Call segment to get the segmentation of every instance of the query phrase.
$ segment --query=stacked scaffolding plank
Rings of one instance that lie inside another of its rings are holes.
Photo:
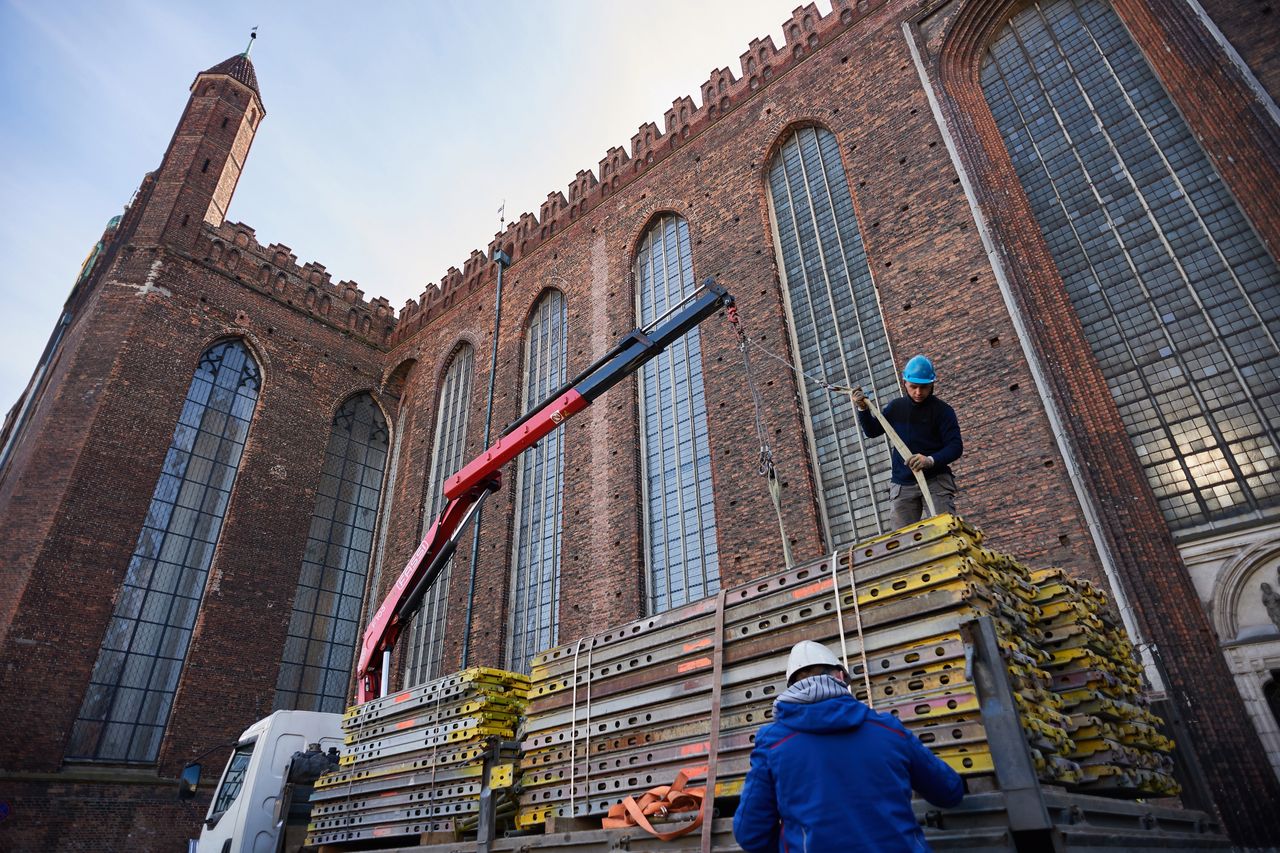
[[[1083,792],[1108,794],[1170,796],[1178,793],[1179,787],[1172,777],[1172,741],[1159,732],[1160,720],[1146,706],[1142,684],[1142,668],[1124,631],[1110,619],[1105,595],[1086,580],[1074,578],[1057,568],[1032,572],[1040,615],[1037,626],[1042,646],[1052,655],[1046,666],[1052,677],[1052,687],[1070,721],[1073,736],[1069,757],[1079,764],[1081,777],[1076,787]]]
[[[1035,643],[1040,612],[1029,572],[1015,561],[982,548],[982,534],[956,517],[943,515],[857,546],[830,564],[802,567],[536,655],[532,667],[529,710],[524,730],[519,826],[532,827],[554,817],[597,816],[627,795],[669,782],[681,769],[694,780],[707,776],[712,737],[717,736],[715,795],[728,797],[741,791],[756,730],[771,717],[790,645],[811,638],[839,650],[843,631],[853,683],[865,702],[864,647],[873,707],[896,716],[957,771],[968,776],[993,772],[976,690],[966,667],[966,642],[961,625],[979,616],[993,616],[1025,732],[1042,779],[1060,783],[1081,782],[1080,769],[1072,759],[1071,721],[1044,665],[1053,658]],[[718,729],[714,730],[710,712],[715,685],[720,685]]]
[[[349,709],[342,722],[346,743],[338,770],[319,779],[315,786],[307,845],[342,844],[398,836],[455,835],[476,827],[487,754],[491,763],[491,787],[511,790],[516,752],[512,748],[505,766],[499,743],[513,743],[530,684],[524,675],[493,669],[473,668]],[[505,805],[507,812],[514,812],[514,801]]]
[[[1073,749],[1070,717],[1065,713],[1062,699],[1053,692],[1051,674],[1044,668],[1052,659],[1051,654],[1044,649],[1036,626],[1041,618],[1031,573],[1024,565],[1007,555],[985,549],[977,549],[974,556],[988,568],[994,583],[1004,588],[1006,595],[1019,602],[1018,617],[996,620],[995,625],[1020,721],[1039,779],[1044,782],[1071,786],[1081,781],[1080,768],[1070,757]]]

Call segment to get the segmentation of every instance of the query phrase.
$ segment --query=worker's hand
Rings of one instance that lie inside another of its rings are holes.
[[[922,471],[932,467],[934,463],[932,457],[921,454],[913,454],[907,461],[908,467],[913,471]]]
[[[851,396],[852,400],[856,407],[864,411],[869,410],[870,405],[865,395],[860,387],[858,387],[853,389]]]

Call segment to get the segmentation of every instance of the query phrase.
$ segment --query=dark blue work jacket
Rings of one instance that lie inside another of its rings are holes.
[[[941,807],[955,806],[963,797],[963,784],[958,774],[933,754],[893,716],[872,711],[849,694],[810,704],[777,702],[774,722],[760,729],[733,824],[735,838],[746,853],[875,851],[881,853],[930,850],[911,808],[912,788],[932,803]]]

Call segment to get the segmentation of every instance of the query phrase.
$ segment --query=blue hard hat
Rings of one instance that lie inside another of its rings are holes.
[[[902,374],[904,381],[919,385],[933,384],[936,380],[936,374],[932,362],[923,355],[914,355],[907,363]]]

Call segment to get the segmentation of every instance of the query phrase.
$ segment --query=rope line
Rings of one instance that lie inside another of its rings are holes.
[[[874,711],[874,699],[872,695],[869,674],[869,666],[857,592],[856,581],[853,570],[853,548],[848,553],[850,568],[850,581],[857,634],[863,671],[864,684],[866,691],[866,704]],[[841,648],[841,657],[847,675],[851,675],[848,658],[844,621],[843,605],[838,576],[838,558],[839,552],[837,548],[830,556],[830,570],[833,583],[833,591]],[[855,693],[851,683],[847,685],[850,693]]]
[[[573,686],[571,710],[570,741],[571,748],[570,767],[570,815],[576,814],[576,746],[577,736],[578,660],[582,644],[588,637],[581,637],[575,644],[571,679]],[[588,670],[588,680],[591,675]]]
[[[867,694],[867,706],[874,711],[874,701],[869,674],[869,665],[867,656],[865,639],[860,615],[860,611],[854,566],[854,548],[850,548],[848,554],[850,582],[862,661],[864,683]]]
[[[841,658],[847,674],[849,672],[848,657],[839,582],[838,571],[838,550],[833,552],[830,558],[830,569],[833,585],[833,592],[837,615],[837,620],[841,649]]]
[[[778,355],[758,342],[744,337],[745,341],[764,355],[782,364],[799,376],[821,387],[831,393],[843,395],[853,390],[849,387],[806,372],[789,360]]]
[[[591,722],[591,700],[592,670],[594,643],[593,636],[587,650],[586,714],[586,718],[583,730],[584,754],[586,765],[584,776],[584,796],[586,803],[586,811],[589,815],[591,809],[590,798],[590,787],[591,759],[589,749],[589,742]]]
[[[758,474],[765,476],[779,527],[785,564],[788,568],[795,564],[785,526],[782,509],[781,486],[776,469],[763,416],[763,400],[757,385],[750,359],[750,342],[741,323],[736,307],[732,305],[727,310],[726,315],[738,338],[738,348],[742,355],[747,383],[753,400],[754,421],[759,447],[759,457]]]
[[[592,664],[594,641],[594,636],[581,638],[575,643],[572,678],[573,685],[570,734],[571,741],[570,772],[570,817],[576,817],[576,746],[578,738],[577,730],[578,684],[577,678],[579,656],[583,643],[589,641],[587,648],[585,695],[585,708],[586,718],[583,729],[584,755],[586,762],[584,773],[584,795],[586,802],[586,811],[590,813],[590,773],[589,732],[591,716],[591,698]]]

